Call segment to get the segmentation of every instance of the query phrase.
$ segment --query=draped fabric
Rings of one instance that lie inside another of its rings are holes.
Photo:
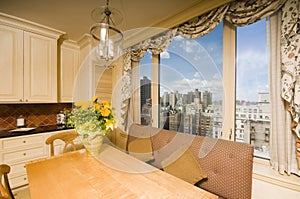
[[[185,38],[197,38],[205,35],[212,31],[224,18],[231,23],[236,26],[243,26],[251,24],[270,15],[275,12],[282,7],[286,0],[241,0],[239,1],[235,1],[215,9],[207,13],[200,16],[194,18],[184,23],[179,25],[177,33]]]
[[[268,48],[270,52],[269,73],[270,96],[271,104],[271,125],[270,146],[270,162],[273,168],[277,171],[282,174],[286,173],[289,174],[294,173],[300,175],[300,170],[297,169],[296,155],[295,150],[295,137],[290,128],[291,118],[289,112],[285,106],[284,100],[281,97],[281,90],[279,89],[281,84],[281,54],[280,50],[281,15],[281,11],[273,15],[267,20],[267,28]]]
[[[282,97],[289,105],[289,110],[291,113],[294,123],[293,130],[300,140],[300,128],[299,124],[300,110],[300,59],[299,55],[300,51],[300,5],[299,1],[289,0],[287,4],[283,8],[283,13],[281,33],[281,41],[282,63],[282,70],[283,74],[282,79]]]
[[[194,18],[178,26],[178,30],[177,33],[183,37],[186,38],[191,38],[189,39],[201,37],[207,34],[213,30],[223,19],[229,7],[229,4],[226,5],[222,6],[213,10],[208,13]]]
[[[276,12],[286,1],[287,0],[241,0],[243,1],[238,1],[231,3],[229,8],[225,16],[225,19],[236,26],[242,26],[251,24],[272,14]]]
[[[298,142],[296,151],[298,158],[298,167],[300,170],[300,56],[299,58],[300,50],[300,2],[295,0],[288,0],[282,10],[283,14],[282,15],[281,38],[282,77],[281,80],[281,96],[285,101],[288,107],[288,109],[292,117],[291,128],[296,136],[296,142]]]

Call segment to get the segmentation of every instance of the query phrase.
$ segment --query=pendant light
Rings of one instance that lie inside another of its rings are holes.
[[[122,17],[119,11],[113,8],[109,7],[109,0],[107,0],[106,5],[102,7],[94,9],[91,14],[93,19],[96,23],[90,28],[90,33],[93,38],[98,42],[96,49],[97,56],[101,59],[105,60],[107,62],[116,59],[122,55],[123,33],[114,26],[122,21]]]

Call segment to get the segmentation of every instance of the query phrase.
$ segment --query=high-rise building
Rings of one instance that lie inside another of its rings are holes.
[[[201,102],[201,92],[197,89],[195,89],[194,94],[194,103],[196,104],[200,104]]]
[[[163,94],[162,101],[162,105],[165,107],[169,106],[170,102],[169,101],[169,93],[168,92],[164,92]]]
[[[192,104],[190,103],[194,102],[194,92],[191,91],[187,93],[187,104]]]
[[[173,110],[175,107],[177,102],[176,93],[171,92],[169,95],[169,99],[170,105],[172,108]]]
[[[151,105],[151,80],[147,78],[149,77],[144,76],[140,81],[140,104],[141,110],[140,108],[141,119],[141,123],[145,125],[147,125],[150,123],[151,119],[150,113]]]
[[[203,94],[202,100],[203,98],[202,105],[203,103],[203,108],[205,111],[207,107],[212,104],[212,93],[208,91],[205,91]]]
[[[149,77],[144,76],[140,81],[140,94],[141,106],[139,107],[143,107],[144,104],[146,104],[146,100],[151,98],[151,80],[147,78]]]
[[[180,124],[181,120],[181,114],[175,111],[173,112],[171,111],[169,115],[169,130],[179,131]]]

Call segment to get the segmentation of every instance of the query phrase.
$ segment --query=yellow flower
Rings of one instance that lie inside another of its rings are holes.
[[[75,102],[75,106],[71,112],[72,116],[71,116],[75,127],[81,135],[93,135],[98,133],[105,134],[109,133],[112,129],[113,130],[116,123],[115,117],[110,104],[108,101],[98,102],[98,97],[96,96],[89,101],[84,102],[80,101]]]
[[[110,112],[110,110],[106,107],[105,107],[100,110],[100,111],[102,115],[103,116],[105,117],[109,116]]]
[[[81,106],[83,110],[86,110],[89,106],[90,105],[89,102],[83,102]]]
[[[75,106],[79,107],[82,106],[83,102],[81,101],[77,101],[76,103],[75,101]]]
[[[109,102],[105,101],[102,102],[102,103],[104,107],[110,107],[110,106]]]
[[[106,123],[106,130],[110,130],[108,129],[113,130],[114,128],[115,121],[113,120],[105,119]]]
[[[95,103],[94,106],[95,110],[100,110],[100,104],[99,103]]]
[[[93,102],[96,102],[98,99],[97,95],[96,97],[95,95],[92,99]]]

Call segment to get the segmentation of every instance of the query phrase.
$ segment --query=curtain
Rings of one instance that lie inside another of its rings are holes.
[[[299,58],[300,50],[300,2],[295,0],[288,0],[282,10],[283,14],[282,15],[281,38],[282,69],[281,88],[281,97],[285,100],[287,107],[292,117],[291,128],[296,135],[297,149],[295,149],[298,157],[298,167],[300,170],[300,56]]]
[[[270,161],[273,168],[282,174],[286,173],[289,174],[293,173],[300,174],[300,172],[297,168],[295,149],[295,137],[290,128],[291,120],[290,114],[285,106],[284,100],[281,97],[281,93],[280,89],[281,83],[281,50],[280,45],[281,37],[280,39],[281,25],[281,12],[277,12],[276,14],[270,16],[270,17],[267,21],[267,29],[268,47],[270,51],[269,72],[270,97],[271,105],[271,125],[270,146]]]
[[[178,28],[177,33],[183,37],[185,38],[189,38],[191,39],[201,37],[207,34],[213,30],[223,19],[229,7],[229,4],[222,6],[213,10],[208,13],[192,19],[178,26]]]
[[[239,1],[236,1],[230,4],[230,6],[225,16],[225,19],[236,26],[242,26],[251,24],[259,20],[271,15],[271,14],[276,12],[278,9],[282,7],[286,0],[243,0]]]
[[[200,16],[194,18],[184,23],[179,25],[177,33],[185,38],[197,38],[205,35],[212,31],[223,19],[225,19],[236,26],[243,26],[251,24],[274,13],[283,6],[282,5],[287,1],[285,0],[241,0],[239,1],[235,1],[215,9],[207,13]]]

